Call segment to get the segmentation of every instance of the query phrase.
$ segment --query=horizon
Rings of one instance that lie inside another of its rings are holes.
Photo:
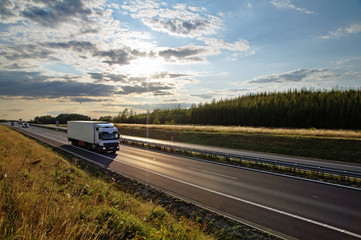
[[[217,1],[203,0],[196,2],[170,0],[160,1],[155,0],[107,1],[86,0],[36,1],[6,0],[0,4],[0,57],[1,61],[0,76],[0,119],[33,119],[37,116],[56,116],[62,113],[77,113],[95,118],[102,116],[115,116],[127,108],[139,113],[156,108],[188,107],[192,104],[206,103],[211,101],[267,92],[309,88],[330,90],[334,88],[349,89],[361,89],[361,14],[361,2],[356,0],[344,2],[338,1],[258,0],[241,1],[227,0]]]
[[[304,91],[313,93],[317,92],[322,93],[331,93],[334,91],[344,92],[355,91],[361,91],[361,88],[356,89],[356,88],[343,89],[343,88],[336,87],[331,89],[316,89],[312,88],[306,89],[307,88],[297,89],[290,89],[282,91],[263,92],[257,93],[249,93],[249,94],[236,97],[220,99],[216,100],[214,99],[208,102],[202,102],[197,104],[193,103],[186,107],[182,107],[180,104],[176,106],[159,108],[155,108],[151,110],[147,110],[143,112],[136,112],[131,108],[125,108],[121,111],[114,115],[107,115],[101,116],[97,118],[84,114],[79,114],[85,117],[89,117],[91,120],[88,121],[105,121],[100,118],[106,118],[111,117],[111,119],[117,118],[125,112],[130,113],[135,116],[147,115],[148,111],[151,115],[155,110],[169,110],[171,111],[175,109],[179,109],[184,110],[191,109],[194,105],[197,109],[200,106],[205,106],[206,104],[210,104],[214,102],[217,103],[221,101],[230,101],[245,97],[251,96],[264,95],[281,94],[296,93],[300,93]],[[78,113],[67,112],[63,112],[57,115],[53,115],[47,114],[49,115],[36,116],[32,118],[27,120],[21,119],[22,121],[29,122],[36,121],[36,118],[41,117],[45,117],[49,116],[54,119],[62,115],[69,115],[67,114],[73,115]],[[20,119],[0,119],[0,121],[17,121]],[[77,119],[73,121],[78,121]],[[83,119],[79,121],[84,121]]]

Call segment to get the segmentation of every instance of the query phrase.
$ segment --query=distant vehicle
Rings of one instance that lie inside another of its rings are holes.
[[[29,124],[25,122],[23,123],[22,124],[23,129],[24,128],[28,128],[29,126]]]
[[[87,149],[102,152],[108,152],[110,151],[114,153],[119,149],[119,134],[117,128],[114,127],[113,123],[109,123],[96,121],[67,121],[67,131],[68,139],[73,145],[86,147]]]
[[[21,120],[20,118],[18,121],[19,124],[22,124],[23,122],[22,118]]]
[[[11,126],[14,126],[14,121],[11,121]]]

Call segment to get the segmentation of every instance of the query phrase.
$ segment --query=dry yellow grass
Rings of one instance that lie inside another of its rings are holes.
[[[107,183],[75,167],[56,153],[45,147],[4,126],[0,125],[0,239],[7,239],[207,239],[212,238],[203,234],[198,225],[187,219],[176,219],[162,208],[151,202],[146,202],[136,198],[129,194],[116,190],[113,184]]]
[[[361,140],[361,131],[351,130],[338,130],[316,129],[299,129],[277,128],[253,127],[231,126],[213,126],[191,125],[174,125],[136,124],[116,124],[117,127],[121,128],[122,126],[127,127],[151,128],[156,129],[160,129],[181,131],[208,132],[231,134],[240,134],[244,133],[253,134],[267,134],[278,135],[293,136],[316,137],[336,138],[351,139],[357,139]]]

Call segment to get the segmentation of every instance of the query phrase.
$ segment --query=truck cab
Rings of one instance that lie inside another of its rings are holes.
[[[117,130],[113,125],[112,123],[105,123],[103,124],[97,124],[95,128],[96,133],[95,136],[95,144],[98,145],[97,150],[102,151],[111,151],[115,152],[115,151],[119,150],[119,134]]]

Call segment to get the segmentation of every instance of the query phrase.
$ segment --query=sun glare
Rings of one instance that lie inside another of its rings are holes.
[[[141,58],[131,63],[129,70],[131,75],[136,76],[143,76],[150,77],[153,73],[164,71],[164,64],[161,60],[157,59],[145,58]]]

